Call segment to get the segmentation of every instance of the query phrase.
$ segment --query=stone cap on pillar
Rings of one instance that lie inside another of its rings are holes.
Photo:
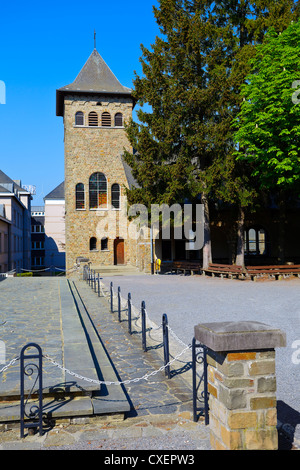
[[[286,334],[280,330],[272,327],[263,323],[252,321],[241,321],[239,322],[218,322],[199,324],[194,327],[195,339],[213,351],[234,351],[272,349],[279,347],[286,347]]]

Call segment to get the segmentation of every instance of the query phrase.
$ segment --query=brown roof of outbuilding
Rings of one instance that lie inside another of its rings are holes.
[[[57,115],[63,115],[63,96],[67,93],[91,93],[112,94],[131,95],[132,91],[131,89],[122,85],[107,65],[96,49],[94,49],[92,53],[74,81],[74,82],[58,89],[57,92]]]

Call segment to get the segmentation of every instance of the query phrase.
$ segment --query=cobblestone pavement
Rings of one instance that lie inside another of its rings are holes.
[[[132,301],[137,308],[141,305],[141,301],[145,301],[147,312],[154,323],[159,324],[163,313],[167,314],[170,327],[184,343],[190,342],[194,334],[194,326],[201,323],[224,321],[259,321],[280,329],[286,333],[287,341],[287,347],[276,349],[276,364],[278,415],[281,425],[291,433],[300,448],[300,278],[289,278],[278,281],[273,280],[243,281],[199,276],[167,275],[121,276],[117,277],[103,276],[102,283],[107,289],[112,281],[115,292],[120,286],[122,296],[126,298],[128,292],[131,292]]]
[[[132,449],[189,450],[210,450],[209,426],[205,426],[202,418],[195,424],[192,419],[192,402],[190,372],[190,349],[173,364],[173,376],[169,381],[161,370],[148,380],[133,381],[123,386],[131,405],[131,410],[125,417],[121,415],[101,417],[58,421],[53,429],[49,429],[43,436],[28,436],[21,441],[18,427],[2,425],[0,435],[0,449],[35,449],[48,450],[59,449],[128,450]],[[114,278],[114,286],[121,285],[123,296],[132,291],[136,307],[142,297],[146,301],[148,316],[155,321],[151,335],[153,342],[148,335],[147,340],[151,346],[145,354],[141,349],[141,335],[136,330],[133,335],[128,335],[126,313],[122,312],[122,321],[118,322],[117,313],[110,314],[108,298],[98,297],[88,284],[75,278],[74,284],[91,318],[112,361],[115,365],[118,377],[122,381],[142,377],[146,374],[157,371],[162,366],[162,350],[160,346],[161,330],[156,328],[160,323],[162,312],[173,313],[169,318],[170,324],[183,342],[178,341],[175,336],[171,338],[171,350],[174,355],[181,352],[191,336],[184,334],[187,323],[186,310],[192,307],[181,302],[188,297],[181,294],[188,291],[192,300],[197,301],[198,312],[205,310],[204,295],[197,299],[192,287],[197,280],[178,276],[168,279],[159,277],[139,276],[132,278],[123,277]],[[55,288],[47,287],[48,293],[43,293],[40,287],[38,295],[32,284],[26,295],[26,308],[30,303],[29,298],[33,295],[36,310],[40,316],[47,315],[46,305],[51,301],[55,309]],[[233,292],[225,289],[232,283],[213,281],[217,295],[212,297],[211,312],[223,292],[226,303]],[[10,287],[9,300],[12,308],[11,313],[15,310],[13,297],[16,296],[19,315],[22,310],[21,292]],[[290,429],[287,425],[287,432],[280,436],[280,448],[291,448],[291,442],[286,438]],[[208,284],[209,280],[198,279],[198,293],[204,293],[203,286],[208,286],[207,296],[212,293]],[[180,305],[185,314],[185,320],[178,321],[179,327],[175,322],[175,317]],[[195,324],[205,320],[194,314],[192,320]],[[4,288],[5,281],[0,284],[0,301]],[[54,327],[56,322],[48,321],[49,328]],[[155,318],[153,304],[159,314]],[[109,279],[103,279],[105,285],[109,285]],[[41,336],[46,345],[47,335]],[[40,280],[40,286],[45,285],[45,280]],[[224,312],[227,307],[219,302]],[[11,324],[6,324],[8,334]],[[283,284],[277,284],[280,292]],[[297,295],[291,302],[297,303]],[[252,290],[252,298],[256,298]]]
[[[209,428],[204,425],[202,417],[196,424],[192,418],[192,393],[190,385],[179,374],[167,380],[163,371],[159,371],[163,363],[155,346],[152,351],[148,338],[149,349],[146,353],[142,351],[140,334],[129,335],[124,317],[119,323],[116,313],[110,314],[108,298],[98,297],[85,282],[76,280],[73,284],[82,300],[108,354],[115,367],[119,381],[141,378],[146,374],[154,372],[150,379],[146,380],[133,381],[123,386],[131,406],[131,410],[125,417],[121,415],[68,420],[58,420],[55,427],[42,436],[26,436],[26,439],[20,440],[18,425],[1,425],[0,440],[0,449],[146,449],[191,449],[206,450],[210,449],[209,438]],[[51,324],[54,329],[56,320],[48,316],[47,304],[53,302],[53,311],[59,306],[55,297],[55,280],[47,280],[19,279],[9,279],[5,286],[5,280],[0,287],[0,299],[6,297],[11,305],[11,316],[21,315],[26,340],[32,340],[31,334],[27,335],[25,331],[35,329],[34,337],[37,343],[43,343],[47,354],[47,335],[51,336]],[[40,318],[37,329],[34,323],[30,326],[24,315],[20,298],[25,299],[26,311],[39,313]],[[16,318],[14,329],[10,329],[6,323],[6,340],[13,331],[22,336],[18,329],[18,321]],[[190,364],[185,361],[176,363],[178,373],[182,367],[190,369]],[[42,329],[42,317],[47,317],[46,323],[49,327],[48,333]],[[11,342],[9,360],[16,352]],[[39,288],[38,295],[34,288],[35,283]],[[30,297],[32,295],[34,307],[31,306]],[[16,337],[15,349],[19,343]],[[157,346],[158,341],[154,341],[153,345]]]
[[[129,291],[131,293],[132,301],[138,308],[144,299],[148,314],[154,323],[160,324],[163,312],[167,314],[170,326],[185,344],[191,342],[194,334],[194,326],[201,323],[224,321],[259,321],[280,329],[286,333],[287,339],[287,347],[276,349],[277,379],[277,397],[300,414],[300,279],[296,278],[287,279],[280,281],[244,281],[198,276],[170,275],[146,276],[103,277],[102,281],[107,288],[112,281],[115,291],[120,287],[122,295],[125,299]]]

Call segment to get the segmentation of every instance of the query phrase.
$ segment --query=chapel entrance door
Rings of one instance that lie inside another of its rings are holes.
[[[120,238],[116,238],[114,241],[114,264],[117,265],[123,265],[124,263],[124,239]]]

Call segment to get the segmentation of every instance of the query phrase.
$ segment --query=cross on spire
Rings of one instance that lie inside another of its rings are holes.
[[[96,32],[94,29],[94,49],[96,49]]]

